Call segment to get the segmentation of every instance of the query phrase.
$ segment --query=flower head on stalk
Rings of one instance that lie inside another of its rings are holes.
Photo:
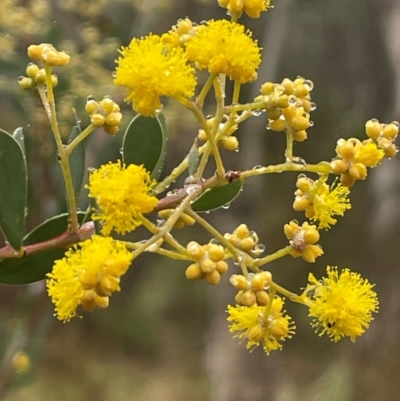
[[[159,35],[149,35],[140,39],[134,38],[129,45],[120,50],[121,55],[118,59],[114,83],[120,86],[125,86],[127,95],[126,101],[132,104],[134,109],[142,115],[149,116],[161,107],[160,95],[175,98],[189,98],[193,96],[196,83],[195,69],[188,64],[187,56],[183,50],[179,47],[164,43]]]
[[[256,41],[252,40],[250,31],[245,32],[243,25],[225,20],[211,21],[198,27],[194,36],[186,43],[186,52],[190,61],[194,62],[196,67],[201,70],[205,69],[214,74],[225,74],[230,78],[240,83],[253,82],[257,77],[257,70],[261,62],[260,48],[258,46]]]
[[[47,275],[47,285],[48,293],[55,305],[55,314],[59,320],[66,322],[77,315],[76,310],[80,304],[85,309],[90,311],[97,307],[106,308],[109,303],[109,296],[116,291],[120,291],[120,277],[126,272],[130,265],[133,257],[122,242],[113,240],[112,237],[95,236],[69,249],[66,253],[64,258],[55,262],[52,272]]]
[[[377,294],[372,290],[373,286],[367,280],[362,278],[360,274],[351,272],[346,268],[339,274],[337,268],[327,266],[327,276],[318,281],[313,274],[309,274],[309,283],[303,294],[303,298],[309,307],[309,316],[313,318],[312,326],[315,327],[320,336],[327,334],[335,343],[344,337],[349,337],[354,343],[356,338],[364,333],[373,319],[372,312],[376,313],[378,310],[378,303]]]
[[[154,187],[155,183],[143,166],[139,166],[132,164],[128,166],[122,165],[120,161],[116,163],[109,163],[90,173],[88,188],[90,197],[95,198],[100,210],[94,213],[92,217],[95,220],[100,220],[102,224],[102,234],[108,236],[113,229],[120,234],[124,234],[133,230],[141,224],[141,216],[146,213],[150,213],[154,208],[158,201],[156,197],[150,194],[151,189]]]
[[[291,338],[295,331],[295,326],[290,316],[284,314],[283,307],[283,299],[277,296],[273,299],[271,308],[268,317],[265,319],[266,306],[258,306],[255,304],[249,307],[236,305],[236,306],[228,305],[228,311],[229,315],[227,319],[230,323],[230,332],[238,332],[235,336],[241,339],[247,339],[247,343],[246,348],[251,350],[260,345],[262,345],[267,355],[272,351],[283,348],[281,342],[287,338]]]

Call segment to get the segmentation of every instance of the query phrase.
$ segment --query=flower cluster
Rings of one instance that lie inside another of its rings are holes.
[[[193,97],[196,81],[194,69],[188,62],[188,58],[185,52],[179,47],[163,43],[161,37],[156,35],[150,35],[144,38],[138,39],[134,38],[128,46],[122,48],[115,74],[115,84],[126,88],[127,96],[125,100],[132,103],[135,110],[139,113],[146,116],[152,115],[157,110],[161,108],[160,95],[179,99]]]
[[[263,272],[254,274],[255,273],[251,273],[246,276],[235,274],[230,277],[230,282],[239,292],[236,294],[235,299],[236,303],[243,306],[251,306],[255,304],[262,306],[266,306],[271,301],[267,290],[272,280],[272,276],[270,272],[264,270]]]
[[[297,211],[305,211],[305,216],[310,219],[315,221],[319,221],[318,229],[328,228],[332,225],[336,224],[337,220],[332,216],[337,215],[343,216],[345,211],[352,207],[348,198],[349,193],[349,189],[340,184],[333,183],[330,187],[326,182],[326,177],[322,176],[317,182],[311,179],[302,174],[298,178],[296,184],[295,199],[292,207]]]
[[[372,139],[361,141],[355,138],[351,138],[347,140],[343,139],[339,139],[337,143],[336,150],[337,155],[336,159],[331,162],[332,171],[336,174],[340,174],[340,180],[343,185],[350,187],[354,184],[356,180],[365,180],[367,173],[367,167],[376,167],[385,156],[385,154]]]
[[[254,81],[257,77],[257,70],[261,62],[260,49],[255,41],[251,37],[251,32],[245,32],[243,25],[223,20],[216,21],[212,20],[198,27],[195,35],[186,44],[186,53],[189,60],[195,64],[196,68],[208,70],[212,74],[225,74],[231,79],[243,83]]]
[[[102,237],[97,235],[68,250],[64,258],[55,262],[52,272],[48,274],[47,286],[49,295],[55,305],[55,314],[59,320],[68,321],[76,315],[77,306],[82,305],[83,309],[91,311],[96,307],[101,308],[107,308],[109,301],[109,297],[113,292],[120,291],[120,277],[126,273],[133,259],[132,254],[126,248],[125,244],[108,237]]]
[[[183,213],[178,219],[174,225],[173,227],[176,229],[181,229],[185,227],[186,226],[191,226],[195,224],[195,220],[192,217],[185,213]],[[161,219],[166,220],[169,218],[174,211],[174,209],[164,209],[158,213],[158,215]]]
[[[46,86],[46,73],[44,68],[40,68],[34,63],[30,63],[27,65],[26,72],[27,76],[19,76],[18,83],[21,88],[25,90],[34,89],[40,86]],[[53,87],[56,87],[58,83],[57,75],[53,74],[51,76],[51,83]]]
[[[66,52],[56,50],[52,44],[47,43],[43,43],[39,45],[30,45],[27,52],[29,57],[34,60],[40,60],[50,66],[64,66],[69,64],[70,57]]]
[[[232,151],[236,151],[239,146],[239,142],[236,136],[232,135],[237,131],[238,127],[236,124],[231,126],[227,129],[225,129],[225,122],[221,122],[219,125],[218,130],[223,133],[219,139],[215,138],[220,145],[227,150]],[[215,119],[210,117],[207,121],[207,125],[209,132],[216,132],[214,125]],[[204,129],[199,129],[197,137],[202,141],[206,142],[208,139],[207,135]]]
[[[237,248],[247,253],[252,256],[257,257],[263,252],[265,248],[263,244],[259,244],[259,238],[256,232],[249,230],[246,224],[241,224],[234,230],[232,234],[226,233],[224,236],[229,242]]]
[[[228,264],[224,261],[225,255],[225,251],[223,247],[219,245],[211,243],[201,246],[196,241],[192,241],[187,244],[187,250],[189,254],[196,262],[190,265],[186,270],[186,277],[189,279],[205,279],[210,284],[215,285],[219,283],[221,279],[221,274],[224,274],[228,269]]]
[[[232,332],[237,332],[236,337],[247,340],[246,348],[252,350],[261,344],[267,356],[272,351],[283,348],[281,342],[288,338],[290,339],[295,332],[295,326],[290,316],[286,315],[283,309],[284,300],[277,296],[270,302],[270,307],[253,305],[249,307],[245,306],[234,306],[228,305],[228,312],[229,316],[227,320],[231,323],[229,330]]]
[[[399,131],[399,124],[396,120],[388,124],[381,123],[376,119],[372,119],[367,121],[365,127],[367,136],[376,142],[380,149],[384,150],[385,157],[390,158],[395,156],[398,151],[398,149],[395,144],[395,141],[398,135]]]
[[[92,217],[95,220],[100,220],[102,224],[102,231],[103,235],[109,235],[113,229],[118,233],[123,234],[132,231],[137,227],[142,224],[141,218],[143,214],[150,213],[154,208],[158,202],[157,198],[150,193],[155,183],[150,177],[149,173],[141,166],[134,165],[124,166],[121,162],[105,164],[98,169],[92,171],[89,177],[89,196],[95,199],[100,210],[94,213]]]
[[[273,8],[270,4],[270,0],[218,0],[218,3],[221,7],[226,8],[229,14],[238,18],[242,15],[243,12],[252,18],[259,18],[261,12],[265,11],[269,8]]]
[[[86,103],[85,107],[85,111],[90,115],[90,120],[92,125],[98,128],[102,127],[107,134],[114,135],[118,130],[121,122],[122,116],[119,105],[112,100],[109,96],[105,96],[99,103],[91,96],[89,96]]]
[[[309,283],[303,294],[304,301],[309,307],[309,316],[313,318],[312,326],[315,327],[320,336],[326,334],[335,342],[346,336],[354,342],[356,338],[364,333],[373,319],[372,314],[377,312],[378,308],[377,294],[372,290],[373,286],[368,281],[364,279],[357,273],[352,273],[349,269],[345,269],[339,274],[336,267],[331,267],[327,266],[327,277],[318,281],[313,274],[309,274]]]
[[[314,86],[313,82],[301,77],[299,77],[293,81],[287,78],[284,79],[281,84],[275,84],[271,82],[267,82],[262,85],[260,90],[262,95],[255,98],[255,102],[263,100],[267,103],[267,114],[269,121],[267,128],[276,131],[290,131],[296,141],[301,142],[307,139],[307,134],[306,129],[314,124],[310,120],[310,111],[315,110],[315,104],[311,102],[310,93]]]
[[[319,241],[320,237],[319,233],[315,225],[311,225],[305,221],[300,227],[296,221],[292,221],[284,226],[284,232],[286,236],[290,241],[290,245],[292,246],[292,250],[290,253],[293,257],[297,257],[302,256],[304,260],[311,263],[315,262],[315,259],[323,254],[323,250],[320,246],[315,244]]]

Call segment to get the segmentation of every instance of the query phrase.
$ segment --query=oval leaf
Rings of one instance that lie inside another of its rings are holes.
[[[6,259],[0,262],[0,283],[7,284],[26,284],[42,280],[46,278],[46,274],[51,271],[55,260],[62,258],[66,249],[57,249],[31,255],[18,259]],[[24,237],[23,245],[29,245],[48,240],[64,233],[68,226],[68,219],[69,215],[66,213],[47,220]],[[78,219],[81,224],[85,217],[85,212],[78,212]]]
[[[0,226],[6,239],[14,249],[19,250],[22,246],[25,224],[25,213],[27,193],[27,172],[25,158],[20,145],[10,134],[5,131],[0,129]]]
[[[146,117],[138,114],[130,123],[124,135],[122,150],[122,154],[123,162],[127,165],[133,164],[142,165],[149,171],[154,179],[158,180],[163,167],[166,151],[166,132],[165,117],[161,114],[155,117]]]
[[[71,172],[74,191],[75,199],[76,203],[78,203],[82,187],[85,174],[85,152],[84,141],[82,141],[74,148],[69,157],[70,168]],[[68,143],[72,142],[81,132],[81,129],[79,125],[73,126],[73,128],[69,138]]]
[[[206,191],[195,200],[191,205],[191,209],[196,212],[204,212],[214,210],[219,208],[230,204],[239,194],[243,186],[243,179],[237,179],[223,186],[218,187],[214,187]]]

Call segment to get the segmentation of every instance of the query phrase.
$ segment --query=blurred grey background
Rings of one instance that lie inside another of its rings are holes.
[[[326,252],[313,264],[287,257],[270,265],[275,280],[294,292],[306,285],[308,271],[321,278],[327,265],[348,267],[374,283],[380,299],[380,310],[367,333],[354,344],[346,339],[336,344],[317,336],[310,327],[305,308],[287,303],[287,311],[296,321],[298,334],[284,344],[283,351],[267,356],[258,348],[251,354],[228,333],[225,310],[228,303],[233,303],[234,289],[229,286],[227,273],[219,286],[211,288],[203,282],[188,282],[183,274],[187,264],[173,262],[154,255],[145,255],[136,261],[122,282],[122,292],[114,295],[108,309],[88,314],[67,324],[56,321],[43,282],[24,287],[2,286],[0,290],[0,349],[3,359],[0,381],[0,396],[11,401],[55,399],[62,401],[107,400],[164,401],[396,401],[400,399],[400,303],[399,280],[400,162],[395,158],[370,171],[367,181],[356,183],[351,192],[352,208],[331,230],[322,233],[320,242]],[[122,105],[123,91],[113,86],[111,74],[119,46],[128,44],[132,37],[165,32],[180,18],[188,17],[194,21],[227,17],[215,0],[84,0],[23,0],[0,0],[0,126],[10,132],[23,125],[27,144],[27,160],[30,172],[28,231],[49,217],[65,211],[60,177],[50,130],[38,100],[17,86],[17,77],[24,74],[27,62],[26,47],[33,43],[50,42],[71,53],[72,61],[68,67],[58,70],[58,114],[63,134],[67,136],[74,121],[73,107],[86,124],[83,107],[88,94],[100,98],[108,93]],[[364,123],[372,117],[386,123],[400,118],[400,2],[396,0],[275,0],[273,8],[254,21],[244,15],[239,21],[248,27],[263,48],[263,60],[257,84],[243,86],[241,102],[249,101],[256,96],[262,82],[302,76],[315,82],[312,100],[317,104],[308,140],[295,146],[295,154],[311,163],[332,159],[337,139],[353,137],[364,138]],[[286,245],[282,226],[290,220],[304,217],[291,209],[297,174],[288,173],[247,180],[244,191],[229,209],[216,211],[206,216],[223,232],[230,232],[243,221],[258,233],[269,254]],[[245,123],[239,131],[240,153],[225,154],[228,168],[238,170],[282,162],[285,142],[283,135],[265,130],[265,115]],[[168,173],[186,154],[198,130],[194,119],[182,112],[182,107],[171,102],[165,109],[170,141],[164,174]],[[88,166],[94,166],[117,157],[122,135],[111,138],[98,131],[88,143]],[[8,374],[11,349],[23,349],[31,356],[31,372],[14,378]],[[208,235],[194,226],[175,234],[184,244],[188,238],[208,243]],[[134,114],[125,106],[124,120],[126,125]]]

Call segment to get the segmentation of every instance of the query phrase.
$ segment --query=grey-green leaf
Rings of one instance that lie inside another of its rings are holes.
[[[0,262],[0,283],[7,284],[26,284],[42,280],[46,278],[46,274],[50,272],[55,261],[63,257],[66,249],[57,249],[26,256],[19,259],[6,259]],[[63,214],[54,217],[46,221],[37,227],[24,237],[23,245],[29,245],[48,240],[62,234],[67,230],[68,224],[68,214]],[[81,223],[85,217],[85,212],[78,212],[78,221]]]
[[[82,141],[74,148],[69,157],[69,160],[71,172],[74,191],[75,199],[76,203],[78,203],[84,179],[85,173],[85,152],[84,141]],[[69,138],[68,143],[72,142],[81,132],[81,129],[79,125],[73,126],[73,128]]]
[[[0,129],[0,227],[6,239],[13,248],[17,250],[21,248],[25,225],[25,213],[27,194],[27,171],[25,158],[21,146],[14,137],[5,131]]]
[[[243,185],[243,179],[237,179],[223,186],[218,187],[214,187],[206,191],[201,195],[192,203],[191,207],[193,211],[198,212],[204,212],[214,210],[222,207],[227,206],[237,197],[242,189]]]
[[[158,180],[163,168],[166,151],[166,127],[165,118],[161,113],[158,116],[150,117],[139,115],[133,118],[124,135],[122,150],[122,154],[123,162],[127,165],[133,164],[142,165],[151,173],[152,178]]]

